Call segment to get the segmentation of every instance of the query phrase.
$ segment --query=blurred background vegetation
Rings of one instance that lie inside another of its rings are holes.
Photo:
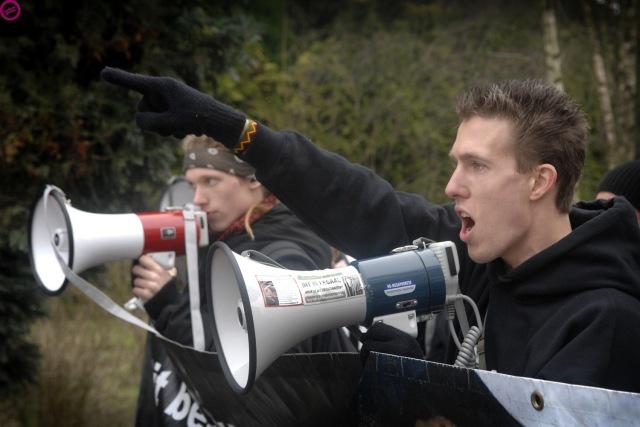
[[[0,19],[0,401],[0,424],[14,426],[95,426],[132,425],[145,332],[107,314],[70,286],[61,296],[45,299],[35,284],[29,264],[27,234],[30,209],[48,183],[62,188],[77,209],[99,213],[123,213],[156,210],[158,197],[170,176],[181,171],[178,141],[139,131],[131,118],[139,95],[101,82],[98,74],[105,65],[145,74],[173,76],[212,95],[272,127],[297,129],[320,145],[371,168],[401,190],[420,193],[436,202],[447,202],[443,191],[451,169],[447,153],[455,136],[456,120],[453,107],[457,93],[474,85],[512,78],[541,78],[563,87],[583,106],[592,129],[587,164],[576,198],[591,199],[600,176],[611,166],[639,157],[638,36],[638,2],[634,0],[540,0],[528,2],[513,0],[329,0],[315,3],[299,0],[168,1],[136,2],[117,0],[102,2],[16,0],[21,12],[17,20]],[[94,282],[119,302],[129,299],[129,262],[120,262],[89,273]]]

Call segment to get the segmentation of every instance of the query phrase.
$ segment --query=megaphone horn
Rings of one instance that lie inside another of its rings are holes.
[[[58,255],[74,273],[78,274],[92,267],[111,261],[139,258],[142,254],[156,252],[174,252],[179,255],[185,253],[185,243],[186,211],[182,210],[124,214],[99,214],[89,213],[73,208],[63,192],[55,186],[47,186],[42,197],[37,200],[31,212],[29,230],[30,260],[36,281],[47,294],[56,295],[64,291],[67,281],[59,260]],[[193,212],[193,225],[196,229],[198,246],[208,245],[208,228],[205,214],[201,212]]]
[[[238,393],[246,393],[264,370],[283,353],[308,338],[339,327],[360,324],[366,327],[377,321],[383,321],[417,336],[417,322],[425,319],[429,314],[443,309],[447,293],[457,291],[457,253],[452,242],[440,242],[438,248],[400,251],[386,256],[355,261],[345,268],[305,271],[294,271],[258,262],[233,252],[224,243],[216,242],[209,249],[206,270],[208,304],[212,307],[213,335],[223,371],[231,387]]]

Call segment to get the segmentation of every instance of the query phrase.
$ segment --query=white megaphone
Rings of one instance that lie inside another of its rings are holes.
[[[215,242],[209,250],[206,269],[208,302],[212,310],[214,340],[224,374],[231,387],[238,393],[246,393],[260,374],[281,355],[295,345],[312,336],[336,328],[353,325],[369,326],[375,322],[382,321],[417,337],[417,322],[425,320],[448,305],[447,296],[457,294],[459,262],[455,245],[451,242],[432,243],[423,247],[411,246],[397,249],[391,255],[354,261],[348,267],[311,271],[294,271],[259,262],[233,252],[223,243]]]
[[[113,261],[137,258],[146,253],[185,254],[185,237],[187,227],[195,227],[195,233],[198,246],[206,246],[208,242],[208,228],[205,212],[194,212],[191,208],[171,209],[164,212],[153,212],[122,214],[97,214],[84,212],[72,207],[62,190],[53,186],[47,186],[42,197],[36,203],[31,213],[29,230],[30,262],[37,282],[47,294],[56,295],[64,291],[67,281],[59,260],[59,256],[74,273],[78,274],[94,266]]]
[[[158,206],[161,211],[175,207],[187,206],[191,204],[194,194],[194,190],[190,183],[185,178],[183,175],[175,175],[168,180],[167,185],[162,194]]]

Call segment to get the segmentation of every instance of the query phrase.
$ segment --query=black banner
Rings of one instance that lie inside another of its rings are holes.
[[[227,383],[216,353],[201,352],[189,347],[185,347],[168,340],[163,340],[166,349],[204,413],[217,422],[237,426],[332,426],[357,425],[357,395],[361,370],[360,355],[355,353],[286,354],[277,359],[269,368],[262,373],[248,393],[239,395]]]

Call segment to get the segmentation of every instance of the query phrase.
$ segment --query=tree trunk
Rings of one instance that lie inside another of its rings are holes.
[[[638,58],[638,12],[637,3],[635,0],[627,3],[620,11],[621,15],[617,33],[618,56],[616,63],[617,67],[616,72],[618,84],[618,99],[620,99],[618,114],[620,144],[617,154],[617,161],[622,162],[633,160],[637,157],[640,144],[640,130],[638,118],[638,92],[637,88]]]
[[[544,43],[545,58],[546,78],[547,82],[554,85],[561,90],[564,90],[562,74],[562,64],[557,34],[557,25],[554,4],[554,0],[541,0],[542,6],[543,39]]]
[[[598,93],[603,117],[603,124],[607,146],[607,163],[610,168],[620,163],[618,156],[619,150],[616,135],[616,129],[615,118],[612,107],[610,89],[609,91],[608,80],[601,48],[597,35],[595,25],[591,13],[591,8],[587,0],[581,0],[590,43],[592,47],[592,57],[598,89]]]

